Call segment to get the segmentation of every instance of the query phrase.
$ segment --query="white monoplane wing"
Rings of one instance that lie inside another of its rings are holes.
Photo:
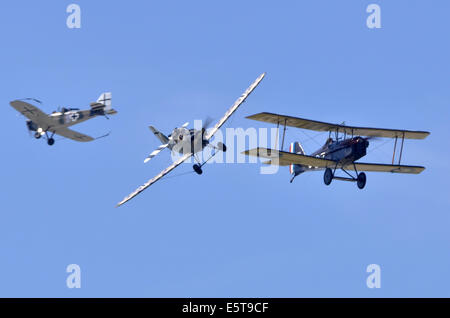
[[[157,155],[163,150],[169,146],[168,142],[167,144],[160,145],[157,149],[152,152],[144,161],[144,163],[146,163],[151,160],[151,159]]]
[[[193,155],[189,153],[184,155],[171,165],[156,176],[140,187],[117,204],[117,207],[122,205],[132,199],[146,189],[166,175],[174,169],[192,156]]]
[[[89,142],[94,140],[94,138],[75,131],[67,128],[61,127],[52,130],[50,127],[49,131],[69,139],[81,142]]]
[[[240,96],[229,110],[225,113],[224,117],[220,119],[220,120],[212,129],[207,132],[206,137],[207,140],[211,139],[214,135],[220,128],[247,98],[263,79],[266,73],[264,73],[259,76],[251,86]]]

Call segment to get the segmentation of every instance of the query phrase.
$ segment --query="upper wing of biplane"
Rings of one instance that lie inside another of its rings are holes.
[[[264,77],[266,73],[262,73],[250,86],[236,101],[220,120],[212,129],[207,132],[206,138],[207,140],[211,139],[214,135],[220,128],[229,118],[238,108],[258,85],[262,80]]]
[[[174,169],[192,156],[192,155],[193,154],[189,153],[184,155],[167,168],[160,173],[156,176],[140,187],[117,204],[117,207],[122,205],[132,199],[146,189],[166,175]]]
[[[431,133],[424,131],[415,131],[392,129],[371,128],[342,125],[323,122],[288,116],[275,114],[266,112],[261,113],[249,116],[246,118],[265,122],[310,130],[321,131],[345,133],[348,135],[365,136],[392,138],[419,139],[424,139]]]
[[[61,127],[58,128],[54,130],[50,129],[50,131],[55,133],[56,134],[64,137],[69,139],[81,142],[89,142],[94,140],[95,139],[91,137],[67,128]]]
[[[43,129],[47,128],[46,125],[49,125],[49,122],[48,115],[43,112],[38,108],[26,102],[20,100],[16,100],[16,101],[9,102],[11,106],[23,115],[29,119],[35,122],[40,126],[44,126]]]
[[[333,168],[336,166],[336,162],[331,160],[305,155],[298,154],[259,147],[249,150],[244,151],[243,154],[270,159],[268,164],[284,166],[292,164],[297,164],[307,166],[311,168],[322,168],[324,169],[328,167]],[[392,165],[388,164],[364,163],[355,162],[356,170],[361,171],[386,172],[399,173],[419,174],[426,169],[421,166]],[[336,167],[350,170],[354,169],[353,164],[348,164],[344,166],[339,165]]]

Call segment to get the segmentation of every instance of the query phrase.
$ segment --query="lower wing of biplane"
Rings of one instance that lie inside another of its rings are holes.
[[[244,151],[243,154],[268,159],[270,160],[264,163],[269,164],[283,166],[288,166],[292,164],[302,165],[311,169],[317,170],[329,168],[334,169],[345,169],[352,170],[356,168],[357,171],[378,172],[404,173],[409,174],[418,174],[425,170],[425,168],[421,166],[397,165],[392,164],[364,163],[354,162],[356,163],[346,164],[342,165],[334,161],[322,158],[276,150],[258,147],[253,149]]]

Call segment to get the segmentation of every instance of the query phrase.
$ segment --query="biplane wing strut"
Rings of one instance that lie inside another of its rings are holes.
[[[372,137],[391,138],[395,139],[392,163],[394,165],[397,149],[398,140],[401,139],[400,151],[398,157],[398,165],[401,164],[405,139],[425,139],[430,133],[426,131],[416,131],[396,129],[373,128],[365,127],[350,126],[343,124],[335,124],[318,121],[295,117],[271,113],[264,112],[246,117],[249,119],[275,124],[277,125],[277,135],[280,124],[284,126],[280,150],[284,151],[284,144],[286,129],[287,126],[292,127],[322,132],[329,132],[330,137],[333,132],[338,138],[339,133],[344,134],[344,140],[346,136],[363,136]]]

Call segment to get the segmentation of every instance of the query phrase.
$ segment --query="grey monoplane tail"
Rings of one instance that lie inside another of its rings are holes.
[[[69,139],[81,142],[88,142],[94,140],[94,138],[69,129],[68,127],[75,125],[98,116],[105,116],[117,114],[117,110],[112,109],[111,99],[113,95],[109,92],[101,95],[97,101],[90,104],[91,109],[85,110],[80,110],[77,108],[68,108],[62,107],[50,114],[46,114],[37,107],[28,102],[33,99],[17,100],[10,102],[11,106],[23,115],[28,118],[26,124],[29,131],[34,133],[34,138],[39,139],[44,135],[49,146],[55,144],[54,135],[59,135]]]
[[[366,174],[362,171],[419,174],[426,168],[419,166],[401,165],[404,143],[404,139],[425,139],[430,133],[426,131],[417,131],[349,126],[342,124],[334,124],[265,112],[246,117],[253,120],[284,126],[282,141],[280,150],[263,148],[256,148],[244,151],[243,154],[270,159],[265,164],[284,166],[289,166],[291,175],[291,184],[296,176],[308,171],[324,170],[324,183],[329,186],[333,179],[344,181],[356,182],[359,189],[364,189],[366,182]],[[285,132],[287,126],[297,128],[329,133],[326,142],[321,148],[309,155],[305,153],[302,146],[297,142],[291,143],[289,151],[284,151]],[[395,138],[393,155],[391,164],[381,163],[365,163],[357,161],[365,156],[371,138]],[[396,163],[396,154],[398,141],[401,141],[401,147],[398,156],[398,162]],[[337,176],[335,171],[339,169],[346,174],[343,176]],[[356,175],[349,174],[352,169]]]
[[[191,129],[187,129],[190,123],[186,123],[179,128],[175,128],[170,135],[167,136],[157,130],[155,127],[151,126],[149,128],[154,135],[163,143],[147,157],[144,162],[148,162],[150,160],[166,148],[170,149],[174,153],[178,153],[182,155],[167,168],[151,179],[121,201],[116,206],[120,206],[132,199],[146,189],[169,173],[174,169],[192,156],[201,151],[206,147],[212,147],[215,151],[212,157],[201,163],[199,162],[193,166],[194,171],[201,176],[203,165],[215,155],[219,151],[226,152],[226,146],[220,142],[215,145],[210,144],[211,139],[220,128],[231,116],[247,98],[263,79],[266,73],[262,73],[250,86],[235,102],[222,118],[218,121],[214,127],[208,130],[204,123],[202,130]]]

